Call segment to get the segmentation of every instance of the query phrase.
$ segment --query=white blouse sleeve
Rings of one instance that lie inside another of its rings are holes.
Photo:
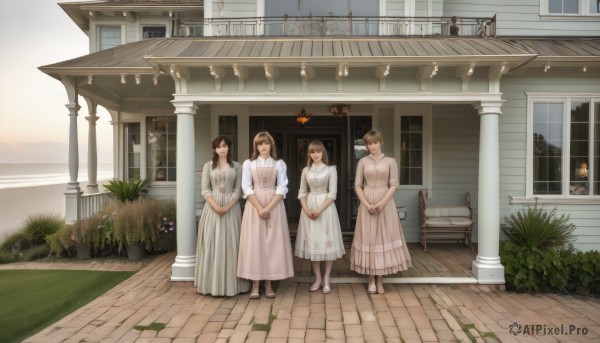
[[[334,166],[329,166],[329,176],[328,193],[328,197],[334,200],[336,199],[337,195],[337,168]]]
[[[249,160],[244,161],[243,165],[241,186],[243,193],[243,198],[245,199],[250,195],[254,194],[253,189],[253,184],[251,168],[251,160],[247,159]]]
[[[278,194],[282,195],[284,200],[288,191],[287,185],[288,187],[288,180],[286,172],[287,172],[287,168],[283,160],[279,159],[276,163],[276,169],[278,173],[277,178],[276,194]]]

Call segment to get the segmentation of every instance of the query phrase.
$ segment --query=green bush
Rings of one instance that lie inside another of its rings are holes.
[[[19,261],[24,261],[26,262],[35,260],[49,256],[50,252],[50,247],[46,244],[42,244],[44,245],[39,245],[28,249],[23,251],[19,257]]]
[[[550,249],[543,250],[536,248],[531,249],[527,247],[518,245],[513,242],[505,241],[500,244],[500,257],[505,270],[505,276],[507,289],[519,292],[547,292],[570,293],[600,296],[600,251],[577,252],[572,249],[564,249],[560,250]]]
[[[11,253],[11,252],[4,250],[0,250],[0,264],[12,263],[14,260],[13,256]]]
[[[73,240],[72,225],[66,225],[54,233],[46,236],[46,241],[50,248],[49,254],[54,254],[57,256],[72,256],[73,251],[75,247],[75,241]]]
[[[143,192],[150,184],[150,178],[146,178],[144,179],[131,179],[125,180],[113,179],[103,186],[111,193],[111,195],[114,199],[122,203],[132,202],[140,198]]]
[[[504,219],[504,223],[500,227],[503,233],[513,242],[520,246],[527,247],[531,249],[536,248],[542,249],[553,248],[568,248],[572,245],[573,238],[572,234],[576,227],[569,222],[571,215],[556,216],[556,208],[549,212],[545,211],[544,207],[539,207],[536,202],[533,206],[524,206],[523,210],[511,215]]]
[[[0,250],[10,252],[14,250],[21,250],[23,246],[28,246],[26,233],[21,229],[21,230],[10,235],[6,239],[0,246]]]
[[[53,234],[65,226],[64,219],[52,214],[38,214],[27,217],[24,226],[18,231],[10,235],[0,246],[0,250],[7,252],[14,258],[19,256],[22,251],[42,245],[46,245],[46,236]]]

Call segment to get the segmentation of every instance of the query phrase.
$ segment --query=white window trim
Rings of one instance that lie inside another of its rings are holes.
[[[596,195],[568,195],[569,177],[569,163],[570,151],[563,146],[562,167],[563,171],[562,190],[562,195],[539,195],[533,194],[533,104],[539,102],[546,102],[563,103],[563,119],[566,119],[570,112],[570,103],[575,100],[589,100],[592,108],[594,103],[600,102],[600,93],[526,93],[527,103],[526,171],[526,192],[525,197],[512,197],[511,203],[515,204],[524,203],[532,203],[537,202],[541,204],[595,204],[600,203],[600,196]],[[565,125],[571,121],[565,121],[563,127],[563,145],[570,141],[570,125]],[[590,172],[596,168],[600,168],[600,166],[593,166],[593,158],[590,162]],[[589,139],[593,139],[592,135]]]
[[[144,162],[143,167],[143,171],[141,171],[141,178],[149,177],[147,173],[148,166],[147,163],[147,156],[148,150],[147,141],[148,131],[146,123],[148,117],[161,117],[176,116],[176,114],[166,112],[162,110],[146,110],[142,115],[141,126],[141,130],[142,134],[141,141],[143,153],[140,163]],[[158,181],[152,180],[151,183],[152,183],[151,187],[171,187],[176,185],[177,181]],[[178,166],[176,165],[175,169],[177,170]]]
[[[124,134],[124,128],[126,124],[139,124],[140,126],[140,178],[143,179],[147,177],[146,162],[146,152],[147,154],[146,139],[147,135],[146,128],[146,122],[144,116],[143,120],[128,120],[120,122],[121,129],[121,133],[119,138],[120,144],[119,152],[122,156],[122,166],[120,169],[119,173],[121,177],[125,176],[128,166],[125,164],[126,160],[125,156],[126,152],[125,150],[126,144]]]
[[[590,1],[596,1],[594,0],[579,0],[579,6],[577,14],[571,13],[550,13],[548,10],[549,4],[549,0],[540,0],[540,16],[545,19],[568,20],[574,20],[572,19],[581,20],[583,16],[591,17],[588,19],[593,19],[600,20],[600,13],[589,13],[589,9]]]
[[[122,23],[116,22],[97,22],[95,26],[95,31],[94,36],[95,42],[94,46],[95,48],[95,52],[101,51],[100,48],[100,41],[99,37],[100,31],[100,27],[101,27],[108,26],[106,27],[115,26],[113,27],[119,26],[121,30],[121,35],[120,39],[121,41],[120,45],[125,44],[126,42],[126,25]]]
[[[423,116],[423,185],[401,185],[401,189],[412,189],[419,190],[424,188],[428,189],[432,189],[432,129],[432,104],[404,104],[396,104],[394,108],[394,130],[397,134],[394,135],[394,157],[399,165],[400,161],[401,153],[400,145],[401,119],[402,116]]]

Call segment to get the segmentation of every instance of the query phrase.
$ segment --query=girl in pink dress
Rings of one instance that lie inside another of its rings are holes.
[[[369,275],[368,293],[376,293],[384,294],[382,276],[399,272],[407,269],[412,266],[410,257],[398,216],[393,196],[399,186],[398,169],[395,159],[384,156],[381,150],[383,143],[383,136],[377,131],[367,132],[363,138],[370,154],[358,161],[355,182],[355,191],[360,201],[350,259],[350,269],[362,274]],[[374,282],[377,275],[377,283]]]
[[[285,208],[282,201],[287,193],[288,182],[285,163],[281,160],[277,159],[275,143],[271,135],[267,132],[260,132],[255,136],[253,144],[254,148],[252,158],[244,162],[242,176],[242,190],[247,201],[244,210],[241,227],[237,274],[241,278],[252,280],[253,284],[250,296],[251,300],[259,298],[259,280],[265,280],[265,295],[269,298],[276,297],[270,281],[285,279],[294,275],[291,245]]]

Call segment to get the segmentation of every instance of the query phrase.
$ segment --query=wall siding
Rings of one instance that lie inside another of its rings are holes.
[[[556,94],[567,93],[600,93],[600,82],[598,77],[561,77],[524,75],[522,76],[504,76],[501,81],[501,91],[506,101],[503,106],[499,124],[500,137],[500,216],[501,220],[524,207],[520,205],[510,205],[510,196],[525,197],[526,177],[526,147],[527,101],[525,92],[551,92]],[[575,244],[576,248],[583,251],[600,249],[600,216],[598,212],[598,205],[581,205],[546,205],[547,210],[557,207],[557,215],[566,214],[571,215],[571,222],[577,226],[575,233],[578,237]]]
[[[444,5],[444,16],[471,17],[488,17],[497,16],[497,24],[496,31],[498,36],[598,36],[600,32],[600,24],[596,17],[582,17],[563,18],[559,20],[546,16],[540,16],[540,0],[482,0],[478,1],[470,0],[445,0]]]

